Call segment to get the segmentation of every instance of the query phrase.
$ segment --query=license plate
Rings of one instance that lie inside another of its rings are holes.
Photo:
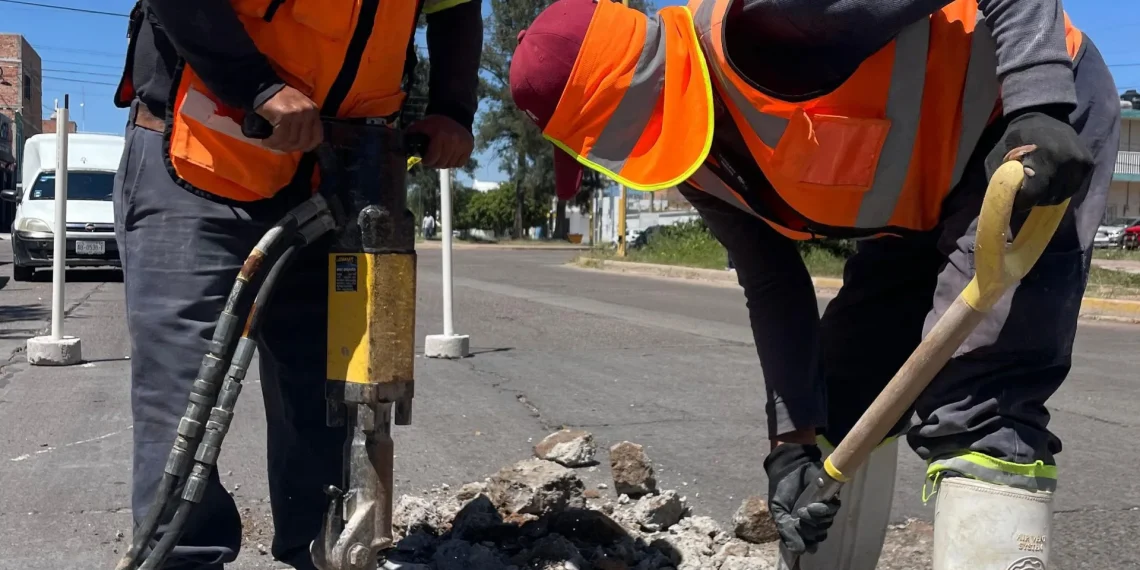
[[[77,241],[75,248],[77,254],[84,255],[103,255],[105,252],[105,241]]]

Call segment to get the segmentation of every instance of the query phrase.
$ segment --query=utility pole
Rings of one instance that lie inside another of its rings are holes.
[[[617,211],[617,226],[618,240],[617,257],[625,257],[627,252],[626,243],[626,221],[627,199],[627,190],[625,185],[621,185],[619,200]],[[630,0],[622,0],[623,5],[628,7]]]

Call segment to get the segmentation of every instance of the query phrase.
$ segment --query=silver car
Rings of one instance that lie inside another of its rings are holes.
[[[1101,248],[1121,248],[1125,229],[1140,224],[1140,217],[1134,217],[1132,218],[1121,218],[1107,221],[1099,226],[1094,241],[1094,247]]]

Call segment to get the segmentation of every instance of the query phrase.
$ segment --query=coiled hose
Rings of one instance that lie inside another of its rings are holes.
[[[211,412],[190,478],[171,522],[169,532],[165,533],[140,570],[156,570],[169,554],[180,539],[192,509],[201,499],[233,417],[233,411],[242,387],[241,383],[245,376],[256,349],[256,340],[265,311],[270,301],[280,274],[289,267],[296,250],[305,243],[295,243],[287,248],[273,264],[258,292],[250,309],[244,332],[238,341],[233,361],[227,374],[216,405]]]
[[[342,223],[346,213],[338,199],[325,199],[337,185],[341,169],[336,154],[329,144],[322,144],[314,151],[322,172],[322,192],[293,209],[262,237],[245,261],[231,290],[192,388],[186,410],[179,424],[176,438],[155,496],[155,501],[133,535],[131,543],[115,570],[155,570],[162,564],[181,538],[193,506],[201,500],[230,424],[241,385],[256,348],[255,338],[279,277],[291,262],[296,251]],[[140,558],[156,532],[160,521],[168,515],[177,494],[182,494],[167,530],[140,567]],[[405,142],[409,154],[423,156],[430,141],[424,135],[410,135]],[[251,287],[258,292],[251,303]],[[408,160],[409,169],[418,161]],[[268,265],[268,273],[261,272]]]
[[[185,483],[202,437],[203,427],[216,403],[226,366],[230,361],[238,344],[238,336],[242,330],[242,320],[239,315],[247,314],[251,301],[250,284],[256,285],[261,275],[260,270],[267,260],[273,265],[281,254],[282,246],[298,232],[299,221],[293,211],[265,234],[246,259],[230,292],[193,385],[185,413],[179,423],[177,434],[152,506],[134,534],[131,544],[115,570],[133,570],[148,543],[155,534],[160,520],[169,512],[170,500]]]

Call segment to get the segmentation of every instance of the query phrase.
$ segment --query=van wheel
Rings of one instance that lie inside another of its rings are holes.
[[[30,267],[17,265],[13,264],[13,280],[19,282],[24,282],[33,280],[35,273],[35,267]]]

